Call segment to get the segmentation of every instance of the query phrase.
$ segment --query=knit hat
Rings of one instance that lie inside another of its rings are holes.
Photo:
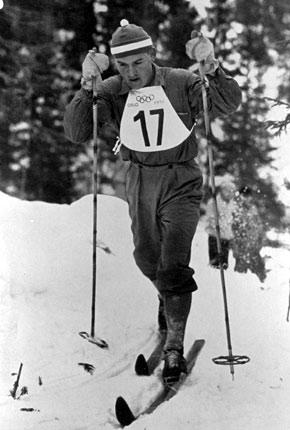
[[[145,30],[141,27],[134,24],[130,24],[127,20],[123,19],[120,23],[120,27],[113,33],[111,43],[111,54],[118,58],[129,55],[131,55],[146,51],[149,47],[153,46],[151,38]]]

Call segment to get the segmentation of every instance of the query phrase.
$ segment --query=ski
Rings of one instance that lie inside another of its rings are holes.
[[[147,360],[146,359],[143,354],[139,354],[135,362],[135,371],[137,375],[142,376],[148,376],[152,374],[161,361],[162,357],[163,349],[165,344],[166,338],[166,332],[161,332],[160,334],[159,332],[158,342],[153,350]]]
[[[133,422],[141,415],[148,414],[152,413],[160,404],[170,399],[178,393],[178,391],[185,381],[190,374],[196,362],[197,358],[205,343],[205,339],[200,339],[195,341],[188,352],[186,356],[187,368],[187,374],[182,374],[178,382],[174,384],[169,386],[164,384],[162,390],[147,408],[141,412],[138,416],[134,416],[134,415],[125,399],[121,396],[117,398],[115,405],[115,409],[116,417],[123,428],[124,427],[129,426]]]

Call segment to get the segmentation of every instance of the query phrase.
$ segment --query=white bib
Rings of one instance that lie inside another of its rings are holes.
[[[121,143],[131,150],[145,152],[155,152],[165,150],[176,147],[184,141],[191,133],[184,124],[177,114],[170,102],[161,86],[153,86],[135,90],[130,90],[122,117],[120,128],[120,139]]]

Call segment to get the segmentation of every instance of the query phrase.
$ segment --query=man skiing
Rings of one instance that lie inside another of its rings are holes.
[[[112,35],[111,52],[119,74],[102,81],[101,74],[108,66],[108,57],[93,50],[89,51],[82,65],[83,74],[80,89],[67,107],[64,119],[65,132],[68,139],[77,143],[85,142],[92,137],[93,123],[92,117],[93,77],[97,79],[98,124],[100,137],[118,137],[122,158],[130,162],[126,180],[126,190],[134,242],[134,257],[137,265],[146,277],[150,279],[157,289],[160,300],[159,318],[160,330],[166,331],[163,376],[164,381],[171,384],[178,380],[182,372],[186,372],[186,364],[183,355],[183,346],[186,324],[191,306],[192,292],[198,289],[193,277],[194,271],[189,267],[192,243],[199,217],[199,209],[202,196],[202,174],[196,162],[197,145],[193,129],[197,117],[202,111],[202,83],[199,76],[187,70],[156,66],[154,61],[155,53],[151,38],[143,28],[122,20],[121,25]],[[241,93],[237,83],[225,74],[214,57],[213,46],[209,40],[198,35],[188,42],[186,48],[188,56],[202,63],[208,80],[208,98],[209,112],[212,117],[228,115],[236,110],[241,100]]]

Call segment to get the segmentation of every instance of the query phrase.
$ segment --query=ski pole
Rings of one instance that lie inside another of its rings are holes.
[[[213,158],[213,152],[212,145],[210,141],[210,124],[209,119],[206,86],[206,81],[204,69],[204,62],[199,63],[199,64],[199,70],[202,82],[202,95],[204,115],[206,138],[206,142],[208,154],[210,176],[214,205],[214,211],[216,230],[217,243],[219,258],[219,264],[221,279],[225,316],[226,330],[228,350],[229,355],[213,358],[214,364],[226,365],[230,365],[230,371],[232,375],[232,379],[234,379],[234,365],[241,364],[246,364],[251,359],[245,355],[233,355],[232,350],[229,315],[228,308],[226,286],[224,272],[222,265],[221,257],[222,253],[221,240],[218,208],[216,196],[215,178]]]
[[[210,130],[210,124],[209,119],[207,98],[206,87],[206,80],[204,70],[204,62],[199,62],[199,70],[202,82],[202,94],[204,117],[206,140],[206,144],[208,153],[209,167],[210,178],[213,197],[215,222],[216,232],[217,244],[219,259],[219,264],[223,296],[225,316],[226,331],[227,339],[228,351],[229,355],[228,359],[232,376],[234,379],[234,368],[233,364],[234,358],[232,351],[232,347],[231,338],[229,316],[227,300],[227,296],[224,272],[221,259],[222,252],[220,232],[219,215],[217,201],[216,196],[215,175],[214,171],[213,154],[212,145],[209,138]]]
[[[108,346],[107,342],[100,338],[95,336],[95,328],[96,306],[97,275],[97,204],[98,182],[98,129],[97,106],[97,77],[92,75],[93,89],[93,242],[92,265],[92,291],[91,314],[91,331],[89,336],[87,332],[80,332],[80,335],[85,338],[90,342],[93,343],[102,348],[107,348]]]
[[[216,194],[215,180],[212,145],[210,139],[210,126],[207,95],[207,81],[205,75],[205,60],[198,61],[198,65],[201,81],[202,100],[204,117],[206,145],[207,149],[209,164],[209,169],[212,193],[213,194],[214,210],[216,233],[220,272],[223,296],[227,341],[228,351],[229,355],[213,358],[214,363],[217,364],[229,365],[233,380],[234,378],[234,365],[239,364],[245,364],[250,360],[249,357],[242,355],[233,355],[232,350],[229,316],[227,300],[227,296],[224,272],[224,269],[222,265],[222,251],[218,208]],[[189,57],[196,60],[196,56],[192,49],[197,46],[195,42],[192,44],[193,39],[199,38],[203,38],[202,33],[194,30],[191,34],[191,40],[186,45],[186,51]]]

